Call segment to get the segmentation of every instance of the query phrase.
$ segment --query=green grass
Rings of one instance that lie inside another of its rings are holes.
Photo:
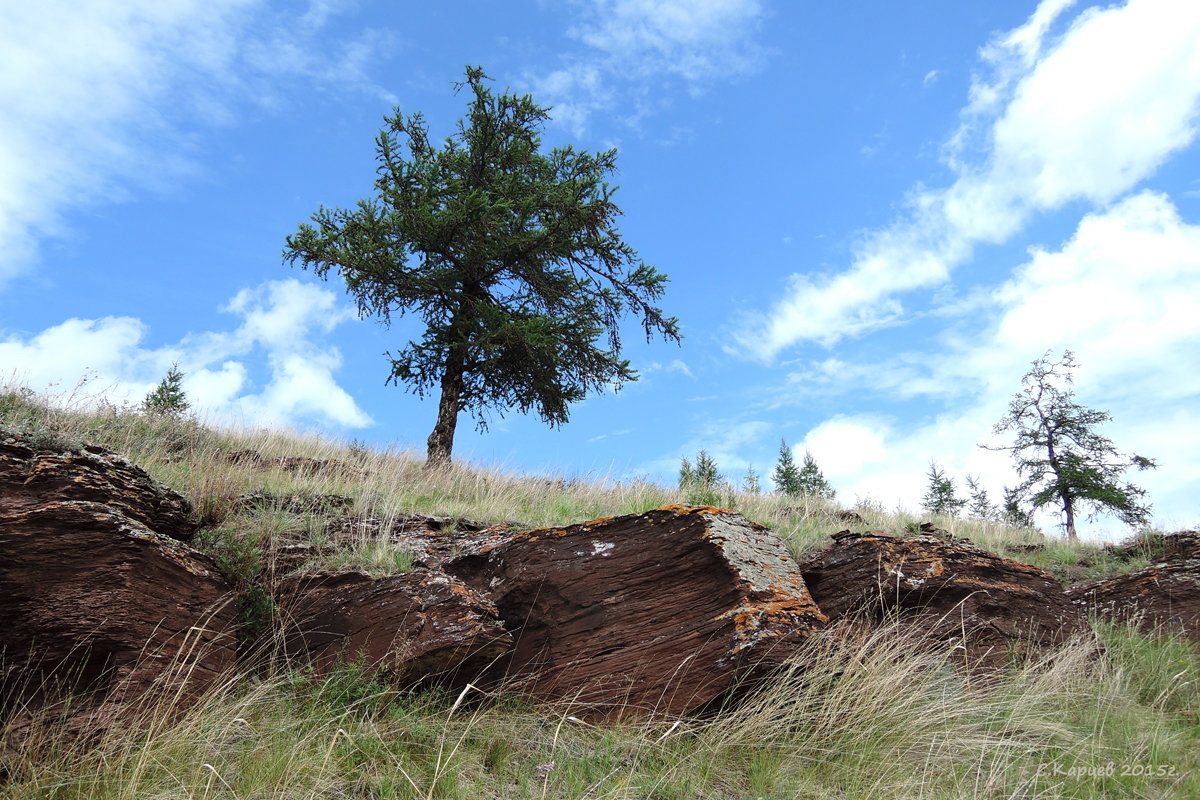
[[[1200,662],[1195,646],[1165,633],[1147,635],[1129,626],[1095,622],[1091,633],[1036,663],[1014,664],[1007,672],[981,681],[954,668],[950,658],[897,627],[825,631],[749,701],[704,717],[599,725],[577,721],[569,704],[538,704],[507,691],[403,692],[354,663],[321,678],[287,665],[228,678],[187,710],[149,704],[138,719],[95,740],[72,736],[51,714],[0,731],[0,797],[33,798],[264,798],[659,798],[1075,798],[1200,796]],[[242,589],[239,616],[247,642],[270,627],[272,608],[254,589],[262,586],[262,556],[277,540],[326,545],[338,511],[299,514],[272,507],[242,508],[237,499],[250,490],[283,495],[341,494],[355,499],[348,513],[378,518],[418,512],[556,527],[686,500],[678,490],[649,483],[533,476],[463,465],[429,473],[418,456],[281,433],[238,433],[111,408],[85,413],[51,405],[26,392],[0,392],[0,424],[32,433],[48,443],[97,444],[119,451],[189,498],[205,525],[196,539]],[[1115,574],[1151,561],[1155,542],[1122,554],[977,521],[938,517],[933,523],[984,548],[1043,566],[1065,579]],[[860,526],[838,519],[838,507],[822,501],[738,494],[730,499],[745,516],[776,529],[797,557],[824,547],[830,534],[847,527],[894,532],[925,520],[862,504]],[[366,536],[354,546],[322,556],[321,564],[390,574],[411,568],[411,553]],[[227,454],[244,449],[346,462],[367,472],[358,479],[337,471],[297,474],[272,465],[229,464]]]

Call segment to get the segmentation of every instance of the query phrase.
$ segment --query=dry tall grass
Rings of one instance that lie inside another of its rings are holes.
[[[598,726],[577,721],[569,704],[533,704],[511,693],[403,693],[354,665],[321,679],[281,664],[269,673],[231,675],[182,714],[168,702],[149,704],[137,720],[94,740],[71,736],[55,717],[7,716],[0,755],[0,796],[7,798],[478,798],[1021,798],[1200,797],[1200,660],[1194,647],[1176,638],[1096,623],[1093,635],[1068,644],[1042,662],[1019,664],[988,681],[971,680],[940,653],[898,626],[831,630],[815,638],[790,667],[744,702],[701,719],[657,719],[640,724]],[[239,509],[236,500],[251,489],[286,494],[340,494],[352,497],[355,513],[379,516],[416,512],[539,525],[564,525],[601,516],[637,512],[685,499],[678,490],[649,483],[525,476],[507,471],[458,465],[430,473],[413,453],[383,452],[284,432],[239,433],[112,408],[80,413],[13,391],[0,394],[0,424],[63,443],[91,442],[122,452],[190,499],[209,525],[207,539],[231,565],[273,536],[321,537],[322,515]],[[822,547],[828,534],[846,526],[828,503],[736,494],[737,509],[780,532],[797,555]],[[1099,548],[1044,542],[1035,531],[1010,531],[994,524],[942,519],[934,522],[985,547],[1058,566],[1090,559],[1095,570],[1117,570],[1129,565],[1103,563]],[[250,448],[271,459],[291,455],[342,462],[366,474],[335,470],[301,472],[228,460],[228,454]],[[865,526],[898,532],[919,520],[865,507]],[[378,555],[382,569],[404,567],[389,554]],[[1028,544],[1047,545],[1041,552],[1024,553]]]

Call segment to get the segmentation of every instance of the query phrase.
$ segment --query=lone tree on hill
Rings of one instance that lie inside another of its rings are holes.
[[[176,417],[180,416],[188,410],[190,406],[182,385],[184,374],[178,367],[178,363],[173,363],[157,387],[144,398],[142,406],[144,412],[163,416]]]
[[[996,435],[1015,430],[1016,442],[1008,447],[984,446],[988,449],[1012,451],[1022,483],[1013,490],[1012,498],[1027,497],[1033,510],[1052,504],[1060,506],[1068,539],[1077,539],[1076,520],[1078,512],[1089,509],[1089,519],[1100,513],[1112,513],[1131,526],[1144,525],[1150,518],[1150,506],[1142,501],[1146,492],[1131,483],[1120,483],[1121,475],[1130,467],[1142,470],[1157,467],[1154,461],[1139,455],[1125,456],[1119,453],[1111,441],[1095,432],[1095,427],[1112,419],[1107,412],[1087,408],[1074,401],[1072,371],[1078,366],[1071,351],[1065,351],[1061,360],[1053,362],[1048,350],[1023,378],[1023,389],[1012,398],[1007,414],[993,427]]]
[[[627,310],[639,314],[648,339],[657,331],[667,340],[679,341],[678,321],[656,306],[668,277],[643,262],[615,229],[620,212],[606,179],[616,171],[616,149],[593,154],[567,146],[542,153],[540,133],[550,114],[527,95],[494,94],[481,67],[467,67],[465,80],[455,86],[472,92],[468,112],[440,148],[431,143],[423,115],[394,112],[376,139],[378,169],[374,195],[350,210],[321,208],[286,241],[284,260],[325,278],[335,269],[356,299],[360,316],[377,316],[385,326],[410,311],[420,316],[425,328],[423,337],[392,354],[388,383],[404,383],[420,396],[440,391],[437,421],[428,439],[427,466],[449,463],[459,411],[471,411],[481,429],[487,429],[487,410],[535,411],[552,427],[567,422],[569,404],[582,400],[590,389],[616,388],[639,377],[620,353],[619,322]]]

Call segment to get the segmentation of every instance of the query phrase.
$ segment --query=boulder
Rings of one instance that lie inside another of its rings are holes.
[[[960,647],[968,668],[998,667],[1013,655],[1036,655],[1084,629],[1084,618],[1052,576],[1042,570],[960,542],[949,542],[937,536],[893,536],[878,530],[860,534],[836,533],[834,544],[800,564],[800,570],[816,603],[831,620],[856,620],[867,623],[894,616],[910,619],[921,627],[932,640]]]
[[[40,446],[29,436],[0,427],[0,485],[5,489],[0,495],[0,514],[15,514],[48,501],[87,501],[102,504],[120,515],[162,535],[181,540],[189,540],[197,525],[191,506],[185,498],[155,481],[143,470],[122,457],[103,448],[88,445],[76,450],[58,450]]]
[[[228,587],[209,558],[180,541],[192,531],[187,501],[122,459],[95,447],[75,452],[50,452],[11,430],[0,433],[0,621],[0,648],[3,652],[3,702],[35,707],[67,689],[82,691],[107,714],[154,689],[163,689],[179,700],[203,688],[235,663],[234,610]]]
[[[600,519],[565,528],[518,531],[490,528],[460,542],[461,554],[446,563],[444,569],[494,598],[501,619],[516,641],[511,654],[491,672],[540,699],[571,701],[573,713],[610,717],[686,714],[703,710],[746,688],[764,671],[781,663],[825,621],[782,542],[769,530],[727,510],[708,507],[668,506],[642,514]]]
[[[379,579],[358,571],[316,572],[283,577],[275,588],[276,600],[283,626],[285,651],[289,657],[310,662],[320,675],[340,664],[355,662],[372,671],[385,673],[396,684],[406,686],[433,683],[462,685],[473,680],[512,647],[512,638],[497,619],[496,607],[490,600],[453,577],[424,568]]]
[[[467,518],[413,513],[389,515],[385,518],[366,516],[343,519],[329,529],[331,542],[337,547],[353,547],[367,541],[386,541],[390,546],[411,552],[416,565],[437,569],[456,556],[463,547],[470,547],[482,532],[496,532],[529,527],[516,522],[494,523]]]
[[[1162,536],[1163,557],[1160,562],[1141,570],[1095,582],[1071,587],[1066,594],[1083,612],[1119,620],[1135,620],[1146,630],[1166,627],[1200,644],[1200,534],[1191,531]]]

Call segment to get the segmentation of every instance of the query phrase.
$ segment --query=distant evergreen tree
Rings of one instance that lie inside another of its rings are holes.
[[[688,502],[697,505],[722,505],[722,489],[726,489],[732,502],[732,487],[728,485],[715,460],[702,448],[696,456],[694,465],[684,456],[681,460],[679,487],[687,492]]]
[[[1011,399],[1008,411],[992,430],[996,434],[1015,432],[1014,444],[986,448],[1011,452],[1023,481],[1017,488],[1035,510],[1048,506],[1059,506],[1068,540],[1076,540],[1076,515],[1089,512],[1088,519],[1100,513],[1111,513],[1132,527],[1147,525],[1151,515],[1150,505],[1144,502],[1146,491],[1122,478],[1130,467],[1140,471],[1157,467],[1155,460],[1135,454],[1125,455],[1118,451],[1112,441],[1094,430],[1112,418],[1107,412],[1087,408],[1074,401],[1073,372],[1078,365],[1070,351],[1065,351],[1061,359],[1053,362],[1048,350],[1022,379],[1023,388]]]
[[[752,465],[749,464],[746,475],[743,480],[743,489],[746,493],[758,496],[761,492],[760,480]]]
[[[795,464],[792,453],[785,440],[781,439],[779,458],[771,477],[777,491],[789,496],[798,496],[803,493],[800,481],[800,473]]]
[[[190,406],[182,386],[183,373],[178,369],[178,364],[174,363],[156,389],[146,396],[142,404],[143,412],[165,416],[180,416],[186,412]]]
[[[720,472],[715,459],[702,448],[696,457],[695,470],[695,483],[708,487],[714,487],[725,481],[724,475]]]
[[[682,456],[678,484],[679,488],[685,489],[694,484],[696,479],[694,469],[686,456]]]
[[[931,461],[927,476],[929,481],[928,489],[922,500],[922,508],[929,513],[938,514],[957,515],[967,501],[957,497],[955,487],[952,479],[946,476],[945,472],[937,467],[936,463]]]
[[[977,479],[968,474],[966,478],[967,486],[970,496],[967,508],[969,516],[974,519],[987,520],[995,519],[996,509],[990,500],[986,489],[982,487]]]
[[[1034,525],[1031,513],[1023,507],[1024,498],[1019,487],[1014,488],[1004,487],[1003,495],[1004,495],[1000,514],[1002,521],[1009,526],[1018,528],[1033,527]]]
[[[806,450],[803,464],[798,474],[798,485],[802,494],[829,500],[835,499],[836,492],[831,486],[816,463],[811,453]]]

